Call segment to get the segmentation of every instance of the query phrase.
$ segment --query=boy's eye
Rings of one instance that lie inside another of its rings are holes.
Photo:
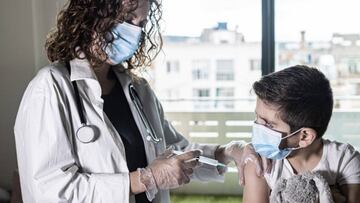
[[[270,123],[268,122],[264,119],[263,119],[257,115],[255,115],[255,123],[261,124],[269,128],[273,128],[274,126]]]

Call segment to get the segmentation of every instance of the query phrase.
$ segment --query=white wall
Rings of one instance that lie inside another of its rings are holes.
[[[56,3],[60,0],[1,0],[0,3],[0,188],[11,189],[11,182],[12,172],[16,167],[16,160],[15,145],[13,133],[13,127],[18,107],[24,90],[37,69],[45,65],[47,62],[43,49],[46,34],[55,21]]]

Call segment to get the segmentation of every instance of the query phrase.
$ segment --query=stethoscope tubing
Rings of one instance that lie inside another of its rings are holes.
[[[72,81],[72,85],[74,90],[75,96],[76,104],[80,119],[82,126],[85,126],[87,124],[87,120],[86,119],[83,111],[85,110],[84,108],[81,100],[79,90],[76,81]],[[66,66],[70,74],[71,67],[69,62],[66,62]]]
[[[146,129],[146,131],[148,134],[149,135],[145,138],[149,141],[151,141],[155,143],[159,143],[162,139],[157,137],[150,123],[149,123],[145,113],[143,110],[143,106],[136,91],[134,86],[131,83],[129,86],[129,92],[130,96],[141,119]]]
[[[129,83],[129,93],[132,101],[140,117],[140,118],[146,129],[147,134],[146,139],[149,141],[151,141],[156,144],[160,142],[162,139],[157,137],[150,123],[149,123],[144,111],[143,110],[143,106],[135,89],[133,85]],[[79,132],[81,128],[88,127],[92,128],[91,127],[91,126],[87,124],[87,121],[85,116],[84,113],[85,110],[81,99],[78,86],[76,82],[77,81],[71,81],[74,91],[76,103],[76,108],[77,108],[81,123],[82,126],[76,131],[76,135],[79,140],[83,143],[88,143],[93,142],[96,136],[94,134],[94,139],[84,141],[79,138],[78,133]],[[69,72],[70,75],[71,73],[71,67],[69,62],[66,62],[66,66]]]

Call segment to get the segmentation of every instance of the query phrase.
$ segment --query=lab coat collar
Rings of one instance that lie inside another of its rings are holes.
[[[86,59],[80,59],[76,58],[70,61],[71,71],[70,80],[72,81],[89,79],[98,81],[97,80],[97,78],[88,60]]]

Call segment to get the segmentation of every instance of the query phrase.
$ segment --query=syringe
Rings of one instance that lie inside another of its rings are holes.
[[[200,156],[196,158],[201,163],[208,164],[208,165],[223,167],[227,167],[226,165],[219,162],[218,161],[218,160],[213,159],[206,157],[202,156]],[[177,155],[180,155],[186,152],[181,151],[173,150],[173,153]]]

